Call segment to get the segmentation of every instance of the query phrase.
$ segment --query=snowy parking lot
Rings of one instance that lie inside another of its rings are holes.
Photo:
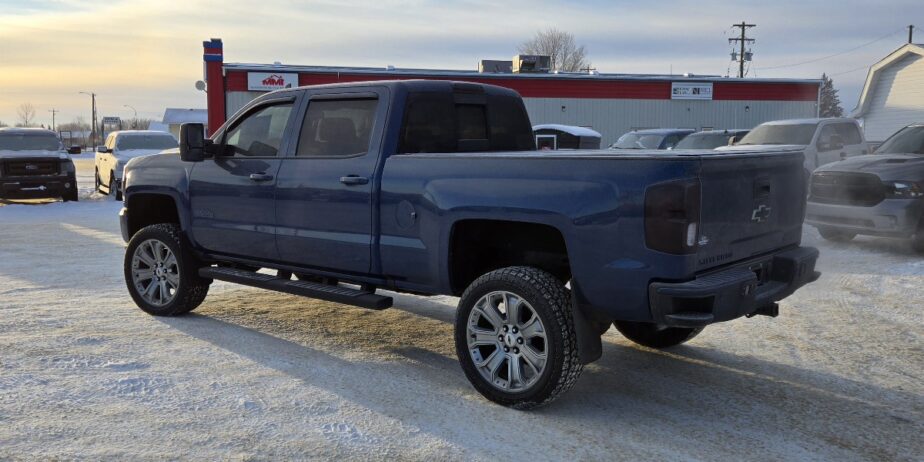
[[[0,459],[244,459],[340,458],[344,459],[627,460],[920,460],[924,457],[924,259],[905,242],[862,237],[845,244],[827,243],[807,226],[804,241],[821,249],[822,278],[781,303],[781,317],[742,319],[713,326],[688,344],[663,352],[635,346],[612,330],[604,335],[604,357],[586,368],[573,391],[551,405],[528,413],[492,405],[475,392],[456,363],[452,337],[455,298],[395,295],[395,308],[376,312],[216,282],[204,304],[188,317],[155,319],[136,308],[125,290],[122,274],[123,245],[116,216],[121,205],[92,192],[92,158],[78,160],[82,202],[0,205]]]

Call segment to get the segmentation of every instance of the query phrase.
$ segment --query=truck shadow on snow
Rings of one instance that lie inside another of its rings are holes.
[[[924,426],[924,403],[919,395],[859,382],[823,372],[774,363],[693,344],[661,352],[617,343],[610,333],[605,337],[603,358],[587,367],[575,389],[554,404],[528,413],[504,409],[483,399],[470,387],[456,361],[451,347],[453,310],[445,304],[397,295],[395,315],[324,304],[323,310],[311,302],[298,302],[298,309],[276,310],[277,304],[250,297],[245,289],[222,291],[220,299],[249,300],[230,307],[218,301],[213,315],[196,314],[181,318],[157,319],[181,332],[328,391],[463,447],[477,449],[479,443],[459,435],[504,435],[505,429],[523,425],[524,418],[536,432],[548,434],[543,441],[554,441],[561,419],[614,437],[612,441],[595,441],[600,445],[617,447],[633,434],[650,432],[683,444],[706,445],[731,451],[749,451],[756,445],[771,453],[792,444],[873,459],[913,458],[924,449],[919,437]],[[331,344],[347,346],[364,359],[345,359],[309,345],[318,345],[329,351]],[[383,340],[384,346],[368,341],[352,340],[370,336]],[[342,329],[343,316],[348,316],[349,329]],[[377,360],[378,354],[400,356]]]

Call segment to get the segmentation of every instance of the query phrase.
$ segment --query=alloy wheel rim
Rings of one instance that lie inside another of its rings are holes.
[[[516,294],[506,291],[495,291],[485,295],[478,300],[469,315],[467,322],[467,337],[468,353],[480,375],[496,389],[511,393],[523,392],[534,386],[542,375],[548,362],[548,340],[545,328],[535,309],[524,299]]]
[[[167,245],[157,239],[148,239],[137,246],[133,254],[131,267],[132,281],[139,295],[147,302],[155,306],[163,306],[169,304],[176,296],[179,285],[179,269],[176,257]]]

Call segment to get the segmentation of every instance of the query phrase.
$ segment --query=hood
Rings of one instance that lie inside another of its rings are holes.
[[[791,151],[798,150],[800,151],[805,149],[807,145],[783,145],[775,144],[769,145],[743,145],[721,146],[714,150],[719,151],[746,152],[781,151]]]
[[[13,151],[7,150],[0,150],[0,158],[46,158],[69,159],[69,155],[65,152],[60,151],[38,150]]]
[[[858,172],[877,174],[882,180],[924,180],[924,155],[904,154],[874,154],[870,155],[856,156],[820,167],[817,171]]]

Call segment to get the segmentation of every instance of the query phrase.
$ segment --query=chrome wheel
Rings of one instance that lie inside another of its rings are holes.
[[[162,306],[171,302],[176,296],[180,280],[178,263],[176,257],[167,245],[157,239],[150,239],[143,242],[136,248],[132,257],[131,269],[132,281],[139,295],[147,302],[156,306]]]
[[[476,368],[483,378],[498,390],[515,393],[530,389],[541,377],[546,366],[548,348],[546,330],[535,309],[523,298],[511,292],[503,291],[495,291],[487,294],[478,300],[469,315],[467,323],[467,335],[468,351]]]

